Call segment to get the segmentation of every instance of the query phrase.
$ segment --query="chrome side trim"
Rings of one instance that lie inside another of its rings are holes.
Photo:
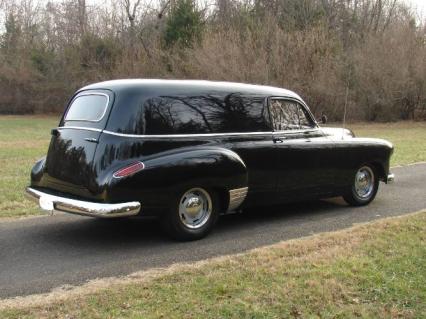
[[[195,137],[199,137],[232,136],[255,136],[270,135],[285,134],[289,134],[289,135],[307,132],[314,132],[318,129],[309,129],[307,130],[292,130],[275,132],[271,131],[265,132],[246,132],[224,133],[213,133],[191,134],[175,134],[153,135],[143,135],[119,133],[114,132],[106,130],[103,131],[103,133],[111,135],[123,137],[140,138],[178,138]]]
[[[273,131],[272,134],[275,135],[294,135],[302,133],[306,133],[316,132],[320,130],[317,128],[311,128],[309,129],[303,129],[291,130]]]
[[[111,135],[123,137],[142,138],[175,138],[198,137],[204,137],[225,136],[229,136],[252,135],[272,135],[272,131],[268,132],[255,132],[227,133],[215,133],[193,134],[176,134],[154,135],[144,135],[130,134],[118,133],[106,130],[104,130],[103,133]]]
[[[75,126],[60,126],[62,127],[57,127],[57,129],[74,129],[85,130],[97,132],[102,132],[102,130],[101,129],[85,127]]]
[[[61,129],[77,129],[93,131],[98,132],[102,132],[110,135],[122,137],[139,138],[176,138],[199,137],[204,137],[227,136],[258,136],[267,135],[290,134],[297,134],[303,132],[313,132],[318,131],[317,129],[301,130],[276,131],[276,132],[271,131],[265,132],[247,132],[225,133],[214,133],[192,134],[174,134],[154,135],[132,134],[118,133],[110,131],[93,128],[86,127],[72,126],[62,126],[56,128]]]
[[[243,187],[245,188],[241,188],[229,190],[229,201],[228,210],[234,210],[240,206],[246,198],[248,190],[248,187]]]
[[[77,95],[71,102],[68,107],[66,113],[64,117],[64,121],[67,122],[77,121],[88,122],[100,122],[106,114],[110,100],[110,96],[104,93],[94,92],[87,92],[89,93],[85,93],[77,94]],[[79,98],[85,96],[94,96],[92,95],[102,96],[106,97],[107,101],[102,114],[99,119],[94,120],[84,119],[76,119],[68,120],[66,119],[68,112],[68,111],[72,106],[75,101]]]
[[[389,173],[387,177],[386,184],[390,184],[394,183],[395,175],[393,173]]]
[[[100,203],[78,200],[48,194],[30,187],[26,187],[26,194],[29,198],[38,203],[43,210],[51,212],[56,211],[64,212],[87,216],[95,217],[108,218],[130,216],[138,214],[141,208],[140,202],[134,201],[135,202],[118,203],[114,204]]]

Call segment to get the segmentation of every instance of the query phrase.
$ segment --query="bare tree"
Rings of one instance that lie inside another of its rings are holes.
[[[391,120],[405,118],[426,118],[426,21],[421,21],[403,0],[197,0],[198,5],[205,3],[203,35],[193,47],[181,51],[165,50],[161,42],[164,36],[167,15],[178,0],[106,0],[89,5],[87,0],[0,0],[0,107],[0,112],[38,112],[59,110],[72,91],[85,83],[105,79],[134,76],[228,80],[284,86],[304,93],[314,112],[326,111],[332,120],[340,120],[343,113],[343,105],[347,105],[348,119],[369,120]]]
[[[87,19],[86,4],[86,0],[77,0],[78,10],[78,21],[80,30],[80,34],[83,35],[86,33]]]
[[[134,31],[135,26],[136,14],[138,10],[141,3],[141,0],[137,0],[132,3],[132,1],[130,0],[122,0],[123,5],[126,13],[127,15],[128,20],[130,24],[130,28],[131,32],[132,30]]]

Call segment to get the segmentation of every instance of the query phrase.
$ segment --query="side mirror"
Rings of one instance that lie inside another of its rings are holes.
[[[326,124],[328,120],[327,116],[324,114],[321,115],[320,123],[322,124]]]

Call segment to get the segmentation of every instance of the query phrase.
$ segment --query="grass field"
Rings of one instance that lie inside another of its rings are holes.
[[[0,171],[1,175],[0,184],[0,217],[13,216],[21,216],[37,214],[40,211],[35,207],[34,203],[24,198],[23,192],[25,187],[29,182],[29,176],[31,168],[35,161],[45,155],[47,151],[50,139],[50,129],[58,125],[58,117],[7,116],[0,116]]]
[[[342,231],[323,234],[308,238],[284,242],[243,254],[194,264],[178,266],[171,271],[144,280],[143,276],[136,282],[116,285],[83,295],[66,298],[67,292],[62,298],[47,302],[41,301],[36,305],[20,300],[8,304],[0,302],[0,317],[5,318],[357,318],[426,318],[426,212],[384,220]]]
[[[23,191],[29,180],[30,169],[35,161],[46,154],[50,138],[50,129],[57,125],[58,117],[10,116],[0,116],[0,172],[2,177],[0,181],[0,217],[10,217],[32,215],[40,213],[33,203],[23,198]],[[401,122],[392,124],[364,124],[348,125],[359,136],[379,137],[387,139],[395,144],[395,151],[392,161],[392,165],[401,165],[426,160],[426,122]]]
[[[355,132],[356,136],[384,138],[392,142],[395,147],[395,151],[390,162],[392,166],[399,165],[404,165],[416,162],[426,161],[426,122],[398,122],[396,123],[370,124],[359,124],[347,125]]]

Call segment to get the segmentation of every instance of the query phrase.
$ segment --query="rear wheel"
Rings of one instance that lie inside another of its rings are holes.
[[[361,206],[369,204],[375,197],[377,193],[379,184],[379,180],[377,175],[376,170],[373,166],[369,164],[365,164],[360,167],[355,173],[351,187],[343,197],[345,201],[349,204],[353,206]]]
[[[170,209],[163,217],[163,226],[167,233],[175,239],[188,241],[191,240],[196,240],[205,237],[212,229],[217,220],[219,213],[219,199],[217,195],[214,191],[209,190],[199,187],[195,187],[178,193],[172,201]]]

